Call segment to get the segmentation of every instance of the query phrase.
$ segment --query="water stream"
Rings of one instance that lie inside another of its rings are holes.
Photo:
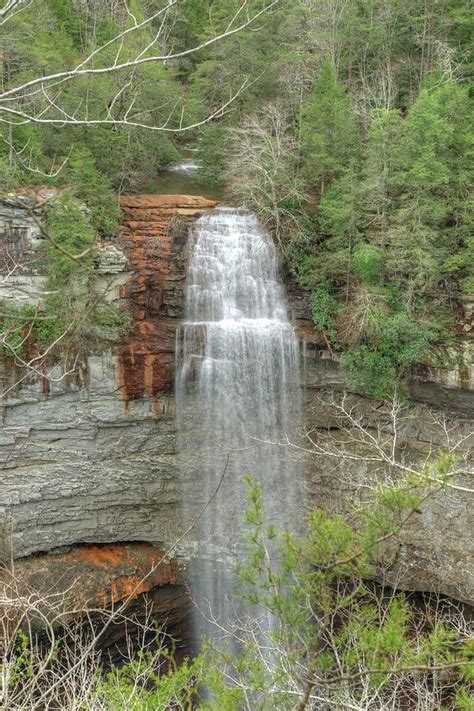
[[[160,173],[157,182],[157,190],[159,194],[177,194],[198,195],[209,198],[219,200],[223,198],[223,189],[217,186],[209,184],[202,176],[199,171],[200,165],[192,152],[191,155],[184,154],[181,160],[177,163],[171,165]]]
[[[229,626],[236,611],[236,579],[231,573],[232,567],[244,554],[244,513],[247,507],[243,477],[248,474],[260,482],[267,521],[292,529],[301,517],[301,479],[298,463],[284,442],[300,425],[298,342],[288,319],[283,287],[278,277],[278,264],[274,244],[253,215],[241,209],[220,207],[198,219],[191,235],[191,251],[186,294],[186,316],[178,337],[177,349],[178,361],[176,389],[180,449],[194,462],[190,476],[194,485],[194,504],[184,509],[185,524],[204,503],[213,497],[225,469],[224,480],[195,530],[196,556],[191,583],[197,607],[196,629],[214,637],[223,634],[219,626]]]

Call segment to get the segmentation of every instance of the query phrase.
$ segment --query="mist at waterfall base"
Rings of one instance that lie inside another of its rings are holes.
[[[190,260],[187,283],[185,320],[177,338],[177,371],[176,388],[179,448],[189,463],[186,490],[194,492],[192,499],[183,503],[183,526],[188,525],[207,501],[212,500],[192,533],[194,545],[189,573],[191,593],[196,605],[195,635],[221,640],[244,610],[239,597],[239,582],[232,570],[246,555],[244,516],[249,504],[243,479],[248,474],[260,483],[266,522],[293,531],[301,519],[301,469],[291,449],[285,443],[300,426],[300,386],[298,342],[288,319],[283,287],[278,278],[278,262],[274,244],[253,215],[241,209],[220,207],[198,219],[190,237]],[[264,626],[270,623],[264,619],[259,622]]]

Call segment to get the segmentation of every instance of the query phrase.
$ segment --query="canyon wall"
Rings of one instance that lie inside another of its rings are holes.
[[[412,516],[397,538],[387,543],[382,552],[380,581],[402,589],[437,592],[470,603],[474,603],[474,526],[472,449],[474,442],[474,395],[473,340],[465,325],[462,337],[451,354],[451,365],[444,369],[419,364],[413,371],[409,384],[410,402],[399,412],[350,388],[338,356],[327,351],[324,342],[312,326],[310,308],[304,293],[290,282],[288,291],[290,307],[298,324],[297,330],[305,347],[306,354],[303,381],[304,413],[307,432],[303,445],[307,448],[308,494],[311,504],[347,516],[358,501],[363,500],[378,483],[395,480],[411,470],[417,472],[429,461],[436,461],[436,452],[451,453],[461,474],[438,491],[434,490],[420,510]],[[466,304],[466,322],[472,323],[472,304]]]
[[[71,374],[67,362],[54,363],[38,372],[32,370],[27,374],[8,357],[0,361],[2,389],[0,444],[0,558],[8,562],[12,555],[17,560],[15,568],[36,585],[57,568],[59,554],[66,556],[61,562],[70,573],[63,577],[65,586],[82,571],[77,546],[87,546],[87,566],[82,567],[84,578],[90,579],[95,562],[97,585],[106,600],[109,591],[128,590],[127,584],[117,587],[117,580],[134,580],[140,569],[130,558],[124,570],[117,563],[107,573],[105,544],[147,542],[163,551],[175,538],[179,528],[178,503],[182,495],[176,457],[173,388],[175,330],[182,316],[188,225],[195,216],[216,203],[202,198],[182,196],[143,196],[123,200],[124,219],[115,240],[101,246],[97,259],[98,290],[106,290],[108,300],[126,308],[133,320],[125,338],[106,343],[101,351],[90,353]],[[0,235],[4,258],[0,286],[1,301],[41,305],[46,291],[44,276],[20,267],[25,250],[34,249],[40,239],[34,218],[14,199],[4,201],[0,211]],[[144,548],[140,555],[153,565],[153,548]],[[37,195],[22,197],[26,207],[34,206]],[[92,554],[88,544],[103,544],[99,555]],[[176,585],[176,576],[160,580],[160,585]],[[120,560],[114,545],[109,549],[110,559]],[[18,260],[20,268],[12,270],[14,260]]]
[[[378,483],[396,479],[410,471],[420,472],[425,462],[436,459],[435,451],[450,451],[457,460],[457,468],[466,472],[440,488],[434,487],[428,499],[410,518],[397,537],[387,542],[382,551],[383,570],[379,580],[402,589],[438,592],[470,603],[474,602],[474,540],[474,511],[472,503],[472,464],[469,460],[473,442],[473,419],[466,407],[466,391],[461,392],[462,407],[456,410],[411,399],[411,404],[399,412],[354,392],[347,392],[345,375],[339,364],[323,354],[316,352],[308,358],[304,389],[306,421],[312,443],[307,444],[311,450],[308,467],[310,496],[313,504],[335,513],[347,514],[358,500],[363,500]],[[455,392],[445,393],[440,385],[431,380],[429,388],[429,398],[456,401]],[[415,383],[415,387],[422,387],[423,383]]]
[[[77,546],[150,544],[148,556],[174,542],[180,528],[179,503],[199,490],[199,481],[190,482],[177,458],[173,392],[175,333],[183,314],[188,228],[193,219],[216,203],[203,198],[186,196],[144,196],[123,197],[124,221],[115,239],[101,246],[96,265],[109,300],[123,306],[131,315],[131,327],[124,339],[108,341],[100,351],[90,353],[73,373],[68,373],[68,363],[53,364],[19,382],[23,372],[8,359],[1,360],[2,391],[0,447],[2,474],[0,488],[0,544],[3,558],[15,557],[34,576],[31,559],[44,569],[51,553],[70,556]],[[311,325],[306,295],[289,284],[289,309],[306,349],[303,389],[306,425],[315,437],[318,432],[339,432],[339,457],[326,453],[308,454],[308,498],[311,504],[343,512],[364,489],[391,468],[348,457],[348,449],[362,455],[366,447],[345,439],[347,433],[333,407],[347,387],[339,364],[324,351]],[[463,600],[474,601],[474,553],[472,549],[472,496],[460,490],[447,488],[432,498],[412,521],[396,544],[384,551],[389,572],[387,581],[410,589],[435,590]],[[418,463],[436,446],[444,446],[447,430],[453,442],[465,437],[458,451],[466,450],[474,409],[470,372],[465,363],[450,372],[419,367],[411,386],[414,400],[397,431],[396,451],[404,461]],[[46,288],[42,274],[17,270],[9,274],[12,256],[23,254],[41,238],[29,212],[7,200],[0,209],[0,224],[4,261],[0,300],[40,304]],[[368,430],[384,438],[384,445],[390,448],[394,434],[390,414],[358,393],[350,394],[350,404]],[[140,567],[130,560],[127,569],[132,579]],[[111,579],[104,579],[103,590],[118,589]],[[170,584],[176,585],[176,578],[170,573]]]

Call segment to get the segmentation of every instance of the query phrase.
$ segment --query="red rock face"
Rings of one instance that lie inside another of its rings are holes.
[[[143,623],[152,621],[159,628],[175,640],[178,658],[189,653],[191,622],[191,602],[184,583],[182,572],[175,560],[166,559],[160,549],[142,542],[97,545],[85,544],[75,546],[64,552],[47,553],[16,560],[13,580],[11,571],[3,570],[1,583],[10,584],[24,595],[31,595],[33,599],[57,595],[58,600],[65,594],[66,622],[80,622],[84,619],[84,611],[89,609],[92,622],[101,630],[105,618],[96,612],[98,608],[120,610],[122,605],[126,604],[125,616]],[[105,661],[109,659],[122,664],[129,649],[128,644],[138,645],[140,630],[132,624],[128,625],[119,615],[101,636],[98,648],[106,653]]]
[[[15,565],[15,574],[25,590],[32,589],[38,592],[59,592],[70,589],[74,599],[84,605],[104,607],[129,599],[133,600],[143,593],[153,589],[168,586],[178,586],[183,583],[182,575],[175,561],[166,560],[161,550],[147,543],[87,544],[76,546],[63,553],[45,554],[18,560]]]
[[[187,232],[190,221],[207,209],[214,207],[217,202],[197,196],[173,195],[140,195],[121,197],[121,204],[125,217],[119,232],[119,242],[128,258],[132,276],[130,282],[124,287],[122,295],[131,301],[132,328],[119,349],[119,360],[120,386],[127,402],[148,395],[153,397],[172,388],[174,376],[174,354],[176,329],[183,312]],[[157,410],[161,408],[157,399]]]

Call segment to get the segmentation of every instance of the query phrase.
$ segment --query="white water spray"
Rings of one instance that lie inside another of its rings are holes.
[[[223,483],[196,530],[197,559],[191,583],[194,596],[204,615],[226,626],[232,618],[235,602],[235,578],[228,573],[243,553],[244,513],[248,506],[242,479],[247,473],[260,481],[267,522],[293,530],[301,516],[301,485],[300,468],[285,443],[300,425],[300,384],[298,343],[288,319],[283,289],[278,277],[278,267],[274,243],[252,214],[233,208],[219,208],[197,221],[191,237],[191,257],[187,281],[186,316],[177,343],[178,363],[176,389],[180,448],[193,463],[185,489],[194,493],[196,507],[186,507],[185,515],[190,521],[195,511],[215,493],[227,459],[228,463]],[[198,623],[198,628],[214,637],[219,634],[216,625]]]

